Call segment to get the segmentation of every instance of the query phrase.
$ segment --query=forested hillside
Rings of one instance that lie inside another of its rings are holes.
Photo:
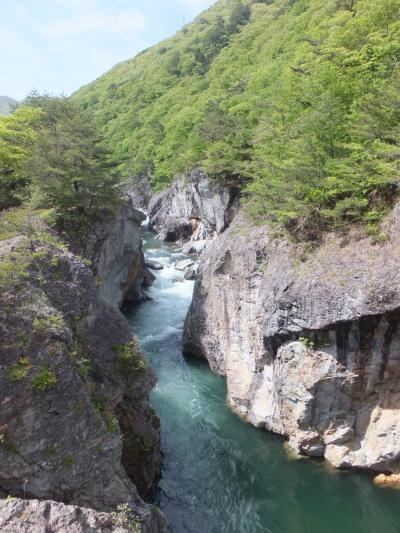
[[[315,228],[339,226],[347,222],[365,221],[370,232],[376,232],[378,222],[390,205],[398,190],[400,143],[399,130],[400,108],[400,39],[399,0],[277,0],[255,1],[221,0],[170,39],[117,66],[104,76],[79,91],[74,97],[84,108],[93,110],[119,174],[125,176],[148,175],[156,188],[163,188],[176,174],[199,164],[215,179],[240,185],[254,217],[259,221],[269,217],[291,226],[302,221]]]

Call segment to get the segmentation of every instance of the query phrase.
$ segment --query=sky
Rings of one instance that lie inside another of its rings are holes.
[[[32,89],[57,95],[69,95],[83,85],[95,79],[119,62],[132,57],[142,50],[173,34],[202,11],[213,4],[215,0],[0,0],[0,93],[21,101]]]

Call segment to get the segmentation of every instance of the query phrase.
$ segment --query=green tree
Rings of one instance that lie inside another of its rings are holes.
[[[36,137],[34,150],[25,161],[26,174],[30,176],[34,205],[55,208],[60,219],[73,218],[76,214],[91,219],[102,216],[117,206],[121,196],[119,186],[120,180],[114,176],[107,161],[107,152],[100,144],[100,135],[88,113],[83,111],[77,104],[65,98],[33,95],[27,99],[27,105],[42,110],[41,119],[36,128]]]
[[[0,210],[6,208],[20,205],[23,200],[27,195],[27,187],[29,183],[29,179],[24,171],[24,164],[28,156],[32,153],[37,136],[35,128],[42,114],[40,110],[29,107],[21,107],[11,115],[0,118]]]

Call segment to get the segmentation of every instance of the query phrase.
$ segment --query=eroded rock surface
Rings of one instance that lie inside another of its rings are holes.
[[[0,501],[0,530],[4,533],[109,533],[128,533],[134,531],[134,526],[139,531],[140,522],[118,513],[113,514],[98,512],[91,509],[68,505],[58,502],[51,501],[23,500],[15,498]]]
[[[106,216],[103,221],[83,227],[79,227],[72,221],[69,227],[65,228],[66,239],[72,252],[80,255],[90,262],[91,269],[95,277],[101,299],[120,308],[124,300],[133,301],[140,301],[147,298],[145,290],[149,279],[149,274],[146,268],[142,246],[141,233],[141,225],[145,217],[143,212],[133,207],[129,198],[115,215]]]
[[[233,408],[255,425],[287,436],[291,447],[301,454],[324,457],[335,466],[367,468],[382,472],[400,473],[400,231],[398,207],[393,213],[387,229],[390,239],[385,244],[373,244],[368,238],[354,235],[345,240],[329,234],[322,244],[314,247],[271,238],[267,227],[254,228],[239,214],[229,229],[219,236],[203,255],[193,301],[185,324],[184,347],[187,353],[207,358],[214,372],[227,377],[229,401]]]
[[[148,395],[154,383],[154,376],[141,356],[137,342],[132,338],[127,322],[117,309],[99,297],[92,273],[76,256],[47,242],[31,241],[23,236],[0,243],[0,472],[1,494],[38,499],[49,499],[103,511],[113,511],[120,504],[129,504],[143,523],[143,531],[154,532],[165,530],[163,520],[139,495],[148,496],[158,475],[161,459],[159,443],[158,420],[149,406]]]
[[[141,237],[141,224],[145,217],[143,213],[127,203],[121,209],[118,214],[111,222],[97,225],[95,229],[92,248],[86,255],[92,259],[94,272],[98,280],[99,294],[105,301],[114,305],[121,306],[124,300],[139,301],[147,298],[144,290],[145,286],[146,270]]]
[[[169,188],[152,198],[149,205],[149,227],[163,240],[188,242],[192,243],[188,250],[202,251],[208,242],[218,234],[225,230],[231,221],[238,207],[238,191],[232,188],[221,186],[211,182],[205,173],[199,169],[195,169],[181,177],[177,178]]]

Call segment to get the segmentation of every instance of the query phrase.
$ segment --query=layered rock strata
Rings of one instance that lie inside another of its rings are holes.
[[[255,425],[288,437],[290,447],[300,454],[323,457],[336,467],[357,467],[388,473],[400,473],[400,210],[396,207],[386,229],[388,240],[382,244],[374,244],[368,237],[354,234],[345,239],[330,234],[319,245],[295,244],[281,238],[274,238],[267,227],[255,227],[239,214],[228,230],[221,234],[203,254],[193,301],[185,324],[184,349],[189,354],[206,358],[216,373],[227,378],[229,402],[235,411]]]

